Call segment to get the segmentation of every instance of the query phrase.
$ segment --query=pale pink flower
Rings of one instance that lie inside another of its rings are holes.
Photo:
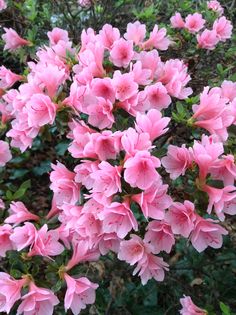
[[[17,310],[17,315],[23,314],[24,315],[35,315],[33,314],[42,315],[52,315],[53,313],[53,309],[55,305],[59,304],[59,300],[58,299],[51,290],[39,287],[38,287],[32,282],[31,281],[29,288],[29,292],[23,296],[22,297],[22,301]]]
[[[166,214],[165,219],[171,226],[171,228],[174,234],[179,234],[186,238],[189,236],[194,227],[194,222],[196,218],[195,209],[194,205],[191,201],[185,200],[183,204],[178,202],[174,202],[170,207],[168,212]]]
[[[110,60],[115,66],[120,67],[124,67],[124,68],[128,67],[128,66],[134,55],[133,46],[133,42],[130,40],[126,40],[122,38],[114,42],[112,48],[110,52]]]
[[[155,49],[154,49],[150,51],[141,51],[138,55],[138,52],[135,56],[135,60],[136,59],[141,62],[142,68],[142,69],[149,70],[150,72],[150,79],[153,79],[161,63],[161,61],[157,50]]]
[[[144,133],[140,132],[141,133],[136,132],[135,129],[130,127],[131,128],[129,128],[123,132],[123,134],[121,138],[121,142],[122,146],[125,151],[127,156],[131,156],[135,155],[136,152],[148,150],[152,148],[152,144],[150,140],[149,134],[145,132]]]
[[[120,34],[119,29],[112,27],[113,26],[109,24],[105,24],[99,32],[99,38],[104,46],[108,49],[112,49],[111,48],[114,42],[120,39]]]
[[[185,23],[180,13],[179,12],[175,12],[175,15],[170,18],[171,25],[173,28],[177,28],[180,29],[185,27]]]
[[[199,216],[197,216],[197,218],[195,222],[193,231],[192,231],[190,239],[193,246],[198,252],[202,252],[203,251],[209,246],[213,248],[218,248],[222,247],[223,239],[222,235],[227,235],[228,233],[225,229],[218,224],[215,223],[219,221],[215,221],[211,219],[205,219]]]
[[[213,30],[215,30],[219,39],[224,42],[232,36],[232,31],[233,27],[231,21],[227,20],[225,16],[223,16],[214,22],[213,26]]]
[[[7,142],[0,140],[0,167],[6,166],[4,165],[12,159],[12,155],[10,150],[9,145]]]
[[[153,29],[150,33],[150,35],[149,39],[142,43],[141,46],[144,50],[150,50],[154,48],[156,48],[160,50],[167,50],[171,42],[167,35],[166,34],[167,32],[165,28],[158,29],[158,27],[156,24]]]
[[[26,104],[25,110],[26,109],[27,110],[29,127],[39,127],[43,126],[47,124],[53,124],[56,116],[57,105],[51,101],[51,100],[47,95],[41,94],[34,94],[31,98]]]
[[[222,15],[224,11],[224,9],[217,0],[210,0],[212,1],[208,1],[207,4],[208,9],[212,10],[216,12],[220,15]]]
[[[75,178],[75,182],[80,183],[86,187],[87,189],[91,189],[93,186],[94,180],[91,175],[98,170],[99,170],[98,165],[99,165],[99,161],[95,161],[83,160],[82,162],[75,167],[74,172],[76,173]]]
[[[224,210],[225,207],[228,202],[235,200],[236,196],[236,187],[230,185],[220,189],[221,188],[215,188],[205,184],[202,188],[202,190],[206,192],[208,194],[209,200],[207,211],[210,215],[211,212],[214,207],[214,211],[220,220],[222,221],[225,219]]]
[[[185,22],[185,27],[189,32],[194,33],[199,32],[203,27],[206,21],[202,18],[202,14],[196,13],[192,14],[190,14],[186,17]]]
[[[172,200],[171,198],[167,193],[168,185],[163,185],[161,179],[159,179],[155,181],[151,187],[147,189],[146,188],[144,192],[132,196],[132,200],[138,203],[142,211],[144,216],[147,218],[151,218],[159,220],[163,219],[165,215],[165,209],[166,209],[172,204]]]
[[[100,129],[109,128],[111,128],[115,120],[113,113],[112,114],[113,107],[111,102],[101,97],[97,97],[97,102],[88,106],[87,111],[88,115],[89,115],[88,119],[88,123],[91,125]]]
[[[9,275],[9,274],[2,272],[0,272],[0,285],[1,289],[0,296],[0,312],[6,313],[9,314],[11,309],[17,300],[18,301],[21,297],[21,291],[22,287],[26,284],[26,279],[16,280]]]
[[[95,291],[98,287],[98,284],[94,283],[93,283],[85,277],[78,278],[76,279],[70,276],[66,273],[63,275],[67,285],[67,289],[64,301],[65,310],[71,309],[71,310],[74,315],[78,315],[82,309],[85,309],[87,304],[93,304],[95,301]]]
[[[22,46],[29,45],[29,41],[22,38],[18,35],[16,31],[11,28],[4,28],[5,33],[2,36],[2,38],[5,43],[4,50],[8,50],[13,51]]]
[[[201,309],[193,303],[191,297],[189,296],[185,296],[179,300],[182,306],[182,310],[181,308],[180,313],[182,315],[207,315],[207,312],[205,310]]]
[[[0,11],[1,11],[7,8],[7,4],[6,4],[5,0],[0,0]]]
[[[29,212],[29,211],[22,202],[18,201],[19,202],[11,202],[9,210],[8,210],[10,215],[6,218],[4,222],[7,223],[17,225],[25,221],[34,220],[39,220],[39,217],[36,215]]]
[[[166,117],[162,117],[161,112],[158,110],[154,109],[150,109],[146,114],[143,114],[137,113],[136,120],[135,128],[140,134],[143,133],[148,133],[151,141],[153,141],[158,137],[159,137],[167,132],[169,128],[166,128],[169,122],[170,122],[170,118]]]
[[[9,69],[3,66],[1,66],[0,69],[0,88],[3,89],[7,89],[11,87],[15,83],[23,78],[21,75],[18,75],[14,73]]]
[[[146,189],[150,188],[156,179],[158,179],[159,175],[156,170],[156,168],[160,167],[160,160],[157,158],[153,156],[147,151],[141,151],[136,153],[133,157],[128,158],[125,162],[124,166],[125,170],[124,173],[124,177],[125,181],[131,185],[133,187],[137,187],[141,189]]]
[[[135,235],[131,235],[131,239],[129,240],[125,240],[121,241],[120,246],[120,248],[118,254],[118,258],[119,260],[123,260],[130,264],[131,266],[144,259],[145,261],[146,257],[146,251],[145,244],[141,238],[139,236]]]
[[[230,154],[226,155],[224,155],[223,154],[222,159],[216,160],[210,168],[210,170],[209,170],[213,179],[222,180],[226,186],[229,185],[233,185],[236,178],[236,165],[234,160],[234,156]]]
[[[149,69],[145,69],[142,64],[141,61],[138,60],[135,64],[130,64],[130,67],[134,76],[134,81],[140,85],[146,85],[150,83],[151,83],[151,77],[152,71]]]
[[[231,215],[236,215],[236,198],[233,199],[227,202],[225,202],[224,207],[224,213]]]
[[[168,107],[170,105],[171,101],[171,99],[166,89],[161,82],[158,82],[153,85],[147,86],[145,89],[148,101],[150,105],[150,108],[161,110]]]
[[[197,35],[197,39],[198,45],[199,48],[203,48],[206,49],[211,50],[215,49],[215,47],[219,41],[219,38],[215,30],[211,30],[205,29],[202,33]]]
[[[10,237],[11,242],[15,245],[13,246],[16,247],[17,251],[20,251],[30,245],[32,245],[35,239],[37,231],[35,227],[32,223],[28,222],[27,222],[22,226],[14,228],[13,232]]]
[[[144,39],[146,34],[146,28],[145,24],[142,24],[138,21],[137,21],[133,23],[128,23],[126,33],[124,34],[124,38],[127,40],[132,40],[135,45],[139,45]]]
[[[121,101],[125,101],[125,100],[130,98],[136,94],[137,94],[138,90],[138,85],[134,80],[134,78],[133,73],[129,73],[121,74],[120,71],[115,71],[113,78],[113,85],[115,89],[116,94],[116,98]]]
[[[80,184],[76,183],[75,180],[75,173],[68,170],[62,163],[58,162],[56,163],[58,164],[52,164],[52,168],[53,170],[50,175],[50,177],[51,183],[50,188],[54,193],[55,200],[57,205],[63,205],[61,204],[66,203],[75,204],[80,198]]]
[[[161,251],[164,251],[168,253],[170,253],[173,245],[175,244],[175,239],[170,224],[169,224],[163,220],[164,221],[159,221],[153,220],[148,224],[144,239],[146,242],[150,242],[154,249],[152,253],[157,254]]]
[[[14,248],[14,247],[10,238],[13,232],[12,226],[8,224],[5,224],[0,226],[0,257],[5,257],[8,250],[13,250]]]
[[[49,37],[50,43],[51,45],[55,45],[60,41],[68,42],[69,40],[68,33],[67,31],[57,27],[53,28],[52,31],[48,32],[47,33],[48,39]]]
[[[118,253],[120,246],[120,239],[117,235],[116,233],[103,233],[99,240],[99,244],[98,244],[101,255],[105,255],[110,251],[114,251],[112,252]]]
[[[0,210],[5,209],[5,205],[3,200],[0,198]]]
[[[190,152],[185,146],[185,144],[184,144],[180,147],[178,147],[173,145],[169,145],[168,147],[167,156],[163,157],[161,160],[161,164],[165,167],[166,171],[170,174],[170,178],[174,180],[180,176],[185,174],[186,170],[191,167],[193,160],[192,156]]]
[[[235,82],[224,80],[221,86],[222,97],[226,98],[228,101],[232,102],[236,97],[236,82]]]
[[[109,163],[105,161],[102,161],[98,166],[98,170],[95,170],[92,174],[91,172],[90,177],[94,180],[91,192],[94,193],[101,193],[105,195],[107,197],[109,197],[113,195],[118,192],[121,192],[121,175],[122,167],[120,166],[113,166]]]
[[[86,9],[90,7],[92,5],[92,1],[90,0],[78,0],[78,4],[83,8],[87,8]]]
[[[138,229],[138,224],[131,210],[130,209],[129,203],[126,201],[122,203],[114,202],[109,205],[110,206],[105,206],[104,211],[103,211],[99,214],[98,215],[103,225],[103,231],[106,233],[111,233],[115,232],[119,238],[124,238],[133,228],[136,232]]]

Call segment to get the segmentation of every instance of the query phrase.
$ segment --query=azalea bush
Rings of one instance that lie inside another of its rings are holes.
[[[95,31],[92,27],[81,30],[80,39],[73,36],[73,31],[58,27],[42,32],[48,42],[39,43],[31,36],[24,36],[6,24],[2,33],[4,54],[11,55],[19,66],[19,72],[5,64],[0,67],[0,105],[1,119],[0,164],[1,168],[0,205],[1,210],[0,245],[1,266],[0,283],[2,287],[0,311],[10,314],[165,314],[231,314],[235,305],[233,289],[235,281],[234,225],[236,210],[236,166],[235,161],[236,127],[236,89],[233,24],[217,0],[201,4],[198,11],[172,10],[168,25],[143,23],[158,10],[158,4],[147,5],[143,11],[133,10],[133,15],[140,19],[118,28],[101,19]],[[78,17],[84,17],[88,27],[95,16],[102,16],[106,6],[97,1],[78,1]],[[10,10],[5,1],[0,1],[1,10]],[[129,1],[119,1],[120,8],[130,5]],[[24,8],[24,4],[14,4],[14,10]],[[68,12],[75,20],[77,15],[68,8]],[[202,66],[209,60],[205,68],[213,70],[206,73]],[[212,68],[212,59],[221,62]],[[55,21],[59,21],[60,15],[55,15]],[[171,10],[177,4],[173,0]]]

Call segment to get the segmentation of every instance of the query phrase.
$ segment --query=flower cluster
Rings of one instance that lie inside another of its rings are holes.
[[[197,33],[196,37],[199,49],[200,48],[209,50],[213,50],[219,42],[225,42],[226,40],[231,38],[232,32],[232,26],[231,22],[224,16],[219,17],[215,20],[213,24],[212,29],[205,28],[201,33],[199,33],[204,27],[206,20],[201,16],[203,15],[199,13],[189,14],[184,20],[179,12],[176,12],[174,16],[172,16],[170,20],[173,28],[184,29],[189,32],[193,34]],[[208,9],[216,12],[220,15],[223,14],[223,9],[217,1],[209,1],[208,4]]]
[[[181,236],[189,240],[194,248],[200,253],[208,247],[218,248],[222,246],[223,237],[227,232],[214,217],[203,216],[204,212],[210,214],[214,213],[222,222],[226,214],[235,215],[236,189],[234,183],[236,176],[236,167],[233,156],[229,154],[224,155],[224,143],[228,137],[227,128],[236,122],[236,102],[235,83],[225,80],[220,88],[205,88],[200,97],[200,103],[193,106],[193,114],[187,125],[205,129],[210,135],[203,134],[201,140],[195,140],[191,147],[168,145],[165,157],[158,155],[157,142],[168,132],[171,119],[167,116],[173,101],[186,99],[193,91],[188,85],[191,79],[187,67],[182,60],[176,59],[163,60],[158,51],[166,51],[172,42],[165,29],[155,26],[148,36],[145,25],[137,21],[127,25],[126,33],[122,36],[119,30],[107,24],[97,33],[91,28],[82,32],[79,53],[73,46],[66,31],[58,28],[48,32],[49,45],[39,48],[36,59],[28,63],[28,77],[19,76],[2,66],[0,70],[0,86],[3,92],[0,110],[3,123],[9,122],[11,127],[7,133],[12,147],[18,148],[22,152],[31,147],[34,139],[38,136],[46,125],[53,125],[61,111],[69,111],[71,118],[67,137],[71,140],[68,150],[74,160],[74,169],[70,170],[59,161],[52,165],[50,189],[53,193],[52,206],[43,223],[38,215],[31,213],[22,202],[11,202],[8,211],[9,215],[0,227],[0,256],[5,258],[7,251],[24,251],[25,260],[38,255],[49,260],[67,250],[71,252],[71,258],[60,267],[59,274],[67,287],[64,302],[65,310],[71,309],[73,314],[77,314],[89,304],[94,303],[97,284],[84,277],[76,278],[70,275],[71,270],[80,263],[95,261],[110,251],[114,252],[119,259],[135,267],[133,274],[138,274],[143,285],[151,278],[162,282],[169,266],[159,254],[163,252],[170,253],[177,239]],[[60,302],[51,290],[39,287],[29,275],[17,280],[1,272],[0,282],[5,289],[1,295],[1,311],[9,312],[15,302],[21,299],[17,314],[31,314],[35,308],[40,315],[53,313],[53,307]],[[187,174],[194,174],[197,188],[209,198],[208,209],[199,209],[194,199],[178,200],[170,192],[166,177],[174,180]],[[14,31],[5,29],[6,33],[3,37],[6,43],[5,49],[12,50],[29,43],[16,37]],[[205,22],[199,14],[187,17],[184,26],[191,32],[199,31]],[[0,141],[0,162],[2,166],[11,159],[8,142]],[[142,214],[146,225],[144,234],[140,233],[140,224],[136,214]],[[222,182],[222,188],[217,188],[209,184],[209,178]],[[22,81],[17,90],[12,87],[17,80]],[[21,289],[27,286],[28,292],[21,297]],[[191,304],[191,299],[186,302],[182,301],[183,308]],[[51,228],[51,218],[59,224]],[[0,208],[5,207],[1,201]],[[15,36],[13,41],[9,36]]]

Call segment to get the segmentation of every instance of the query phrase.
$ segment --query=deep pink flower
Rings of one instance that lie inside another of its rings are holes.
[[[193,160],[192,156],[190,152],[185,146],[183,143],[182,147],[172,146],[174,145],[169,145],[168,148],[167,156],[163,157],[161,160],[162,165],[164,166],[166,170],[170,175],[170,179],[175,179],[179,177],[180,175],[184,175],[187,169],[191,167]]]
[[[163,220],[164,221],[159,221],[153,220],[148,224],[147,229],[144,240],[147,242],[151,242],[150,243],[153,247],[154,248],[153,253],[157,254],[161,251],[166,251],[164,252],[170,253],[172,247],[175,243],[175,239],[170,224],[169,224]]]
[[[93,283],[85,277],[77,278],[78,279],[73,278],[67,274],[65,272],[64,277],[67,285],[67,289],[64,302],[65,310],[71,309],[71,310],[74,315],[78,315],[82,309],[85,309],[87,304],[93,304],[95,301],[95,291],[98,287],[98,284],[94,283]]]
[[[151,187],[151,186],[154,182],[159,176],[156,170],[156,168],[160,167],[160,160],[157,158],[153,156],[147,151],[140,151],[135,154],[134,157],[131,157],[126,160],[124,166],[125,170],[124,173],[124,177],[125,181],[131,185],[133,187],[137,187],[141,189],[147,189]]]
[[[14,248],[14,247],[10,238],[13,232],[12,226],[8,224],[5,224],[0,226],[0,257],[5,257],[8,250],[13,250]]]
[[[39,287],[37,287],[32,281],[30,284],[29,292],[22,297],[22,301],[17,310],[17,315],[23,314],[24,315],[33,315],[37,312],[37,315],[52,315],[53,313],[53,309],[55,305],[59,304],[59,300],[58,299],[51,290]]]
[[[179,300],[182,306],[182,310],[181,308],[180,313],[182,315],[207,315],[207,312],[205,310],[201,309],[193,303],[190,296],[185,296]]]
[[[133,41],[135,45],[139,45],[144,40],[146,33],[146,28],[145,24],[142,24],[138,21],[137,21],[133,23],[128,23],[126,33],[124,34],[124,38],[127,40],[131,40]]]
[[[198,13],[193,13],[195,14],[190,14],[186,17],[185,22],[185,27],[189,32],[194,33],[200,31],[203,27],[206,21],[202,18],[202,15]]]
[[[5,166],[5,164],[11,160],[12,156],[11,152],[9,148],[9,144],[7,142],[0,140],[0,167]]]
[[[222,235],[227,235],[228,233],[225,229],[215,222],[219,222],[211,219],[205,219],[199,216],[197,216],[197,218],[195,222],[193,231],[192,231],[190,239],[193,246],[198,252],[202,252],[203,251],[209,246],[213,248],[219,248],[222,246],[223,240]]]
[[[17,300],[18,301],[21,297],[21,290],[25,283],[26,283],[26,279],[16,280],[9,275],[9,274],[2,272],[0,272],[0,285],[1,289],[0,296],[0,312],[6,313],[9,314],[11,309]]]
[[[12,224],[17,225],[23,222],[31,220],[36,220],[36,222],[39,218],[38,216],[29,212],[29,211],[22,202],[18,201],[19,202],[13,202],[10,204],[9,213],[10,215],[5,219],[5,223],[9,223]]]
[[[124,68],[128,67],[128,66],[134,55],[133,46],[133,42],[129,40],[126,40],[122,38],[114,42],[112,48],[110,52],[110,60],[115,66],[120,67],[124,67]]]
[[[179,234],[186,238],[189,236],[194,227],[194,222],[196,218],[195,209],[194,205],[191,201],[185,200],[183,204],[179,203],[180,202],[175,202],[170,206],[169,210],[166,214],[165,219],[171,226],[171,228],[174,234]]]
[[[2,38],[5,43],[4,50],[8,50],[13,51],[22,46],[29,45],[29,41],[22,38],[18,35],[16,31],[11,28],[4,28],[5,33],[2,36]]]
[[[175,12],[175,15],[171,17],[170,21],[173,28],[177,28],[180,29],[185,27],[185,23],[180,13],[179,12]]]
[[[219,38],[215,30],[211,30],[205,29],[202,33],[197,35],[197,40],[199,48],[203,48],[206,49],[211,50],[215,49],[216,44],[219,42]]]
[[[215,30],[219,39],[224,42],[232,36],[232,31],[233,27],[231,21],[227,20],[225,16],[223,16],[214,22],[213,26],[213,30]]]

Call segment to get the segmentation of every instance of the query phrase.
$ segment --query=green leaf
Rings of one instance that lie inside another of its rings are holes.
[[[18,190],[13,194],[13,199],[19,199],[24,196],[26,192],[28,189],[29,188],[31,187],[31,181],[30,179],[22,183]]]
[[[220,308],[223,313],[221,314],[224,315],[231,315],[230,308],[222,302],[220,302]]]

